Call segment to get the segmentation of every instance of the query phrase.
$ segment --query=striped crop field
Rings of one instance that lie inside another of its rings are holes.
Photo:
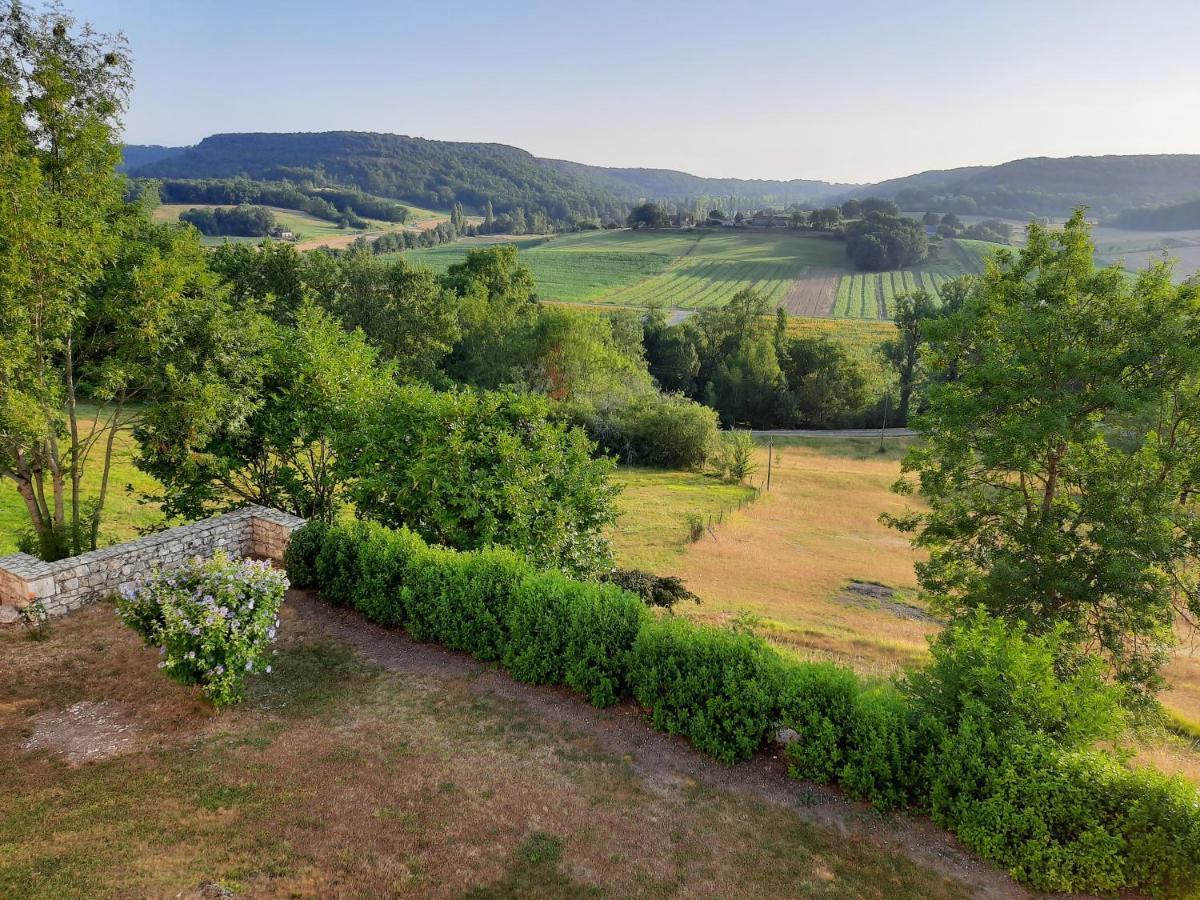
[[[954,239],[945,241],[938,259],[927,260],[907,270],[894,270],[876,273],[845,273],[841,278],[831,313],[835,317],[860,318],[864,319],[889,318],[894,315],[896,299],[902,295],[922,288],[936,298],[942,285],[948,280],[968,274],[977,274],[983,271],[985,258],[1003,245],[982,241]]]
[[[936,296],[941,285],[950,278],[982,270],[982,258],[997,245],[974,241],[946,241],[938,257],[907,270],[876,273],[852,272],[841,241],[819,234],[780,228],[764,230],[635,231],[626,229],[511,240],[519,249],[519,260],[532,271],[541,300],[641,308],[654,306],[697,311],[723,306],[740,290],[752,288],[793,315],[871,320],[891,318],[898,296],[921,288]],[[440,271],[464,259],[469,250],[488,240],[480,238],[428,249],[404,251],[405,260]]]

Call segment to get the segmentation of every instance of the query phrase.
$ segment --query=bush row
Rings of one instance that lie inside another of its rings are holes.
[[[413,533],[364,523],[332,527],[311,523],[294,534],[285,561],[293,584],[318,588],[330,602],[351,605],[376,622],[405,627],[415,639],[437,642],[501,664],[520,681],[567,685],[601,707],[630,695],[649,711],[654,727],[689,738],[700,749],[729,764],[750,757],[783,728],[795,732],[785,749],[791,776],[840,786],[850,795],[885,808],[912,807],[928,812],[972,848],[1040,890],[1102,890],[1138,888],[1160,894],[1184,893],[1194,887],[1200,863],[1200,802],[1191,783],[1128,767],[1110,755],[1089,749],[1119,725],[1117,697],[1095,667],[1082,662],[1067,676],[1056,670],[1058,636],[1035,638],[982,615],[948,628],[935,645],[933,664],[898,683],[867,684],[840,666],[788,661],[755,635],[652,615],[638,598],[616,587],[537,572],[521,557],[502,549],[457,552],[428,545]]]

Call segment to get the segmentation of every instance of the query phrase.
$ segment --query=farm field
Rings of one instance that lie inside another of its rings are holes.
[[[888,319],[894,314],[896,297],[921,288],[936,298],[941,287],[948,280],[968,274],[975,274],[983,271],[983,262],[987,255],[1004,246],[988,242],[960,239],[944,240],[938,258],[927,260],[909,269],[880,272],[856,272],[843,274],[837,286],[832,316],[859,319]]]
[[[271,206],[264,206],[274,214],[277,224],[297,236],[297,249],[311,249],[324,246],[347,246],[360,236],[374,237],[388,231],[432,227],[449,217],[445,213],[409,207],[413,214],[408,223],[402,224],[368,219],[370,227],[364,230],[341,228],[336,224],[301,211]],[[158,222],[173,222],[178,220],[181,213],[192,208],[218,208],[219,204],[163,204],[153,209],[152,220]],[[258,243],[263,237],[202,236],[205,246],[216,246],[226,242]]]
[[[627,230],[577,233],[547,238],[516,239],[523,263],[533,271],[542,300],[627,307],[663,306],[686,311],[720,307],[741,289],[751,287],[794,316],[882,319],[890,318],[897,295],[923,287],[934,295],[947,279],[982,269],[982,257],[997,245],[971,241],[951,242],[942,257],[903,272],[851,273],[842,243],[824,236],[777,229],[770,231],[739,231],[651,232]],[[470,244],[463,240],[452,245],[404,252],[404,259],[440,271],[464,258]]]

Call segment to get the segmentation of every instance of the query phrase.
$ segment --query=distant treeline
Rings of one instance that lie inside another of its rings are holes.
[[[233,205],[258,204],[302,211],[318,218],[352,228],[366,228],[369,224],[363,216],[390,222],[405,222],[410,214],[408,208],[394,201],[370,195],[353,188],[316,187],[287,181],[256,181],[245,178],[224,179],[169,179],[144,181],[135,186],[141,192],[157,188],[159,198],[162,203]]]
[[[1200,229],[1200,198],[1176,204],[1148,206],[1124,210],[1116,216],[1113,222],[1117,227],[1147,230],[1177,230]]]
[[[184,211],[179,217],[180,221],[193,225],[203,234],[209,236],[230,236],[259,237],[271,235],[276,229],[275,217],[270,210],[260,206],[240,205],[228,208],[195,208]]]

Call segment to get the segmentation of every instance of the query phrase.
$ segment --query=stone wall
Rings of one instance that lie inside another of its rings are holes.
[[[50,615],[61,615],[117,592],[124,585],[136,582],[155,570],[175,568],[194,556],[207,557],[221,549],[233,556],[251,556],[281,561],[292,532],[305,521],[277,510],[251,505],[238,510],[49,564],[29,555],[20,553],[0,558],[0,622],[14,620],[14,610],[40,599]]]

